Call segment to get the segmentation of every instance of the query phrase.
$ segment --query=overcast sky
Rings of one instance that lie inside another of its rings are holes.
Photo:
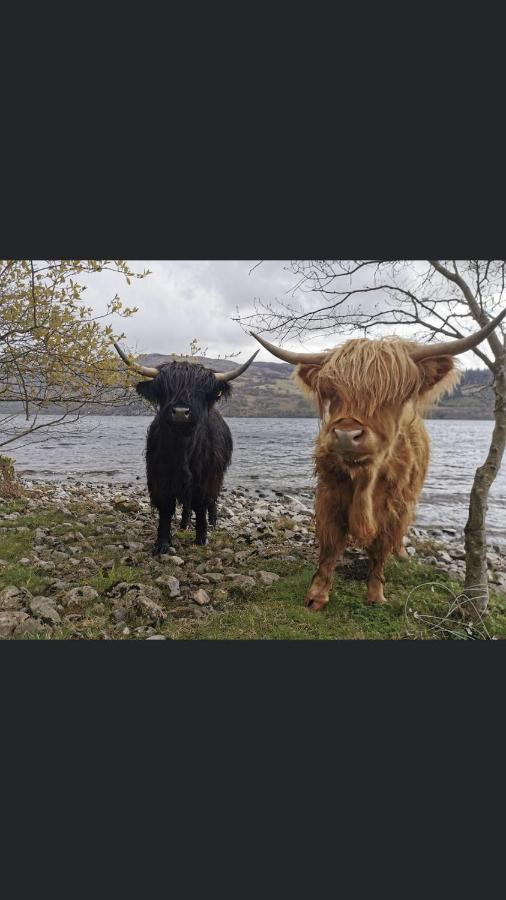
[[[113,322],[116,331],[125,331],[125,348],[135,353],[188,353],[190,343],[195,337],[209,357],[223,356],[240,351],[239,363],[260,346],[232,318],[238,307],[242,315],[253,312],[255,299],[267,303],[292,300],[308,308],[321,298],[294,290],[298,278],[289,270],[289,261],[244,261],[128,261],[132,269],[139,271],[147,268],[153,273],[143,280],[133,280],[129,287],[122,277],[114,273],[106,272],[86,278],[87,290],[83,299],[98,313],[105,310],[106,303],[118,292],[125,305],[138,307],[139,311],[130,319],[120,320],[117,316]],[[334,341],[327,335],[316,337],[307,335],[300,344],[295,340],[282,344],[287,348],[315,351],[341,343],[345,338],[337,334]],[[480,364],[472,353],[462,358],[465,367]],[[262,348],[257,358],[272,361],[273,357]],[[385,333],[394,333],[394,328],[385,328]],[[369,298],[360,301],[366,307]]]
[[[237,309],[243,314],[253,310],[255,298],[266,302],[289,299],[297,278],[287,270],[289,263],[280,261],[264,261],[258,266],[258,260],[246,261],[143,261],[128,261],[133,270],[141,271],[146,267],[153,273],[143,280],[133,280],[129,287],[121,276],[108,272],[86,278],[87,289],[84,300],[98,312],[104,309],[106,303],[117,291],[126,305],[139,307],[139,311],[131,319],[123,320],[115,319],[115,327],[126,334],[125,344],[132,350],[167,354],[188,352],[190,343],[195,337],[210,357],[222,356],[240,351],[247,356],[260,347],[237,323],[231,320]],[[328,345],[328,341],[311,339],[310,348],[318,349]],[[273,357],[262,348],[257,358],[272,361]],[[285,344],[300,349],[301,344]],[[299,292],[295,297],[305,300]]]

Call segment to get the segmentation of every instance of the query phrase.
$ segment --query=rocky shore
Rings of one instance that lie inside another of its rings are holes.
[[[267,589],[280,579],[271,563],[313,563],[316,554],[311,496],[274,495],[238,489],[225,490],[220,500],[218,528],[212,532],[208,546],[196,548],[190,535],[177,532],[171,552],[157,559],[151,556],[157,521],[144,487],[137,484],[59,483],[26,481],[22,509],[0,513],[0,547],[7,538],[13,548],[19,543],[19,556],[14,549],[9,560],[0,559],[0,573],[13,564],[31,574],[22,586],[21,579],[0,589],[0,638],[47,636],[69,628],[76,637],[165,639],[159,629],[168,616],[200,619],[228,606],[236,598],[262,586]],[[431,531],[412,527],[405,543],[406,555],[459,581],[464,575],[464,538],[452,529]],[[488,552],[489,580],[496,592],[506,592],[506,547],[492,543]],[[361,550],[347,549],[342,567],[366,558]],[[100,620],[100,635],[91,634],[92,622]],[[36,524],[41,514],[47,517],[46,524]],[[132,573],[136,579],[121,578],[121,573]]]

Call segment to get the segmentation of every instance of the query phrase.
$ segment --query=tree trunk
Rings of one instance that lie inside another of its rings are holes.
[[[470,497],[469,515],[465,528],[466,573],[465,582],[465,594],[480,613],[484,612],[488,605],[487,542],[486,531],[486,515],[489,490],[499,471],[506,444],[506,354],[498,358],[494,367],[495,381],[494,387],[495,395],[495,424],[488,454],[484,464],[477,469]]]

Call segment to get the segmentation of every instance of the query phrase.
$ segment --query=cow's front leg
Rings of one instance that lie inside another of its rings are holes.
[[[157,534],[157,538],[151,553],[155,556],[167,553],[171,545],[172,540],[171,533],[171,523],[175,510],[176,502],[175,497],[163,502],[157,506],[159,515],[159,520]]]
[[[209,525],[212,527],[216,527],[218,518],[217,513],[217,500],[210,500],[207,505]]]
[[[389,545],[377,539],[367,548],[367,552],[370,562],[370,569],[367,582],[367,592],[366,603],[371,605],[385,603],[386,601],[383,590],[385,581],[384,574],[384,569],[385,563],[392,549]]]
[[[316,534],[319,545],[319,561],[318,568],[312,580],[310,587],[305,599],[305,606],[314,611],[321,610],[328,602],[333,580],[336,563],[343,553],[346,545],[346,530],[342,523],[332,520],[328,521],[324,519],[316,518]]]
[[[190,501],[184,501],[183,504],[180,525],[180,530],[186,530],[190,527],[192,511]]]
[[[200,501],[193,503],[196,515],[196,544],[203,545],[207,544],[207,505],[204,501]]]

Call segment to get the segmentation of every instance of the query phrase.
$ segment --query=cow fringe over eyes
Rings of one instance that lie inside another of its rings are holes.
[[[420,411],[433,403],[443,394],[453,388],[462,375],[450,356],[440,358],[449,362],[437,381],[432,383],[426,379],[423,363],[416,364],[411,358],[410,351],[419,345],[399,338],[393,337],[372,341],[365,339],[353,339],[338,347],[328,356],[323,366],[299,365],[295,375],[296,382],[316,397],[321,414],[326,400],[337,392],[344,406],[356,407],[358,402],[364,415],[371,416],[379,407],[402,404],[411,397]],[[434,359],[430,361],[431,368],[438,364]]]

